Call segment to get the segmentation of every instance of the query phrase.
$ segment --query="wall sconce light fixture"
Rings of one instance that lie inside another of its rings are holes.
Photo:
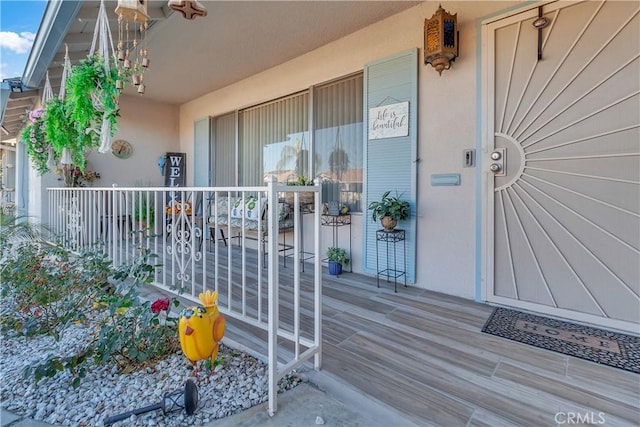
[[[454,62],[459,53],[458,42],[457,14],[451,15],[440,6],[430,19],[425,19],[424,30],[424,60],[425,64],[431,64],[441,76],[442,70],[448,70],[451,66],[451,62]]]

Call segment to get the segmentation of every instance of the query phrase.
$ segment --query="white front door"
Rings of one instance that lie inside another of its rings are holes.
[[[595,2],[556,2],[483,25],[484,114],[483,168],[485,199],[483,290],[487,301],[624,330],[639,332],[640,312],[640,2],[599,1]],[[533,25],[541,14],[548,24],[540,30]]]

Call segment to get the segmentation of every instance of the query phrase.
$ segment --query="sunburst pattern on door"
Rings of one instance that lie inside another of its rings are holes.
[[[538,30],[531,24],[538,16],[534,10],[492,25],[493,50],[493,121],[493,170],[493,287],[487,296],[491,300],[529,307],[539,306],[560,315],[570,311],[593,317],[635,323],[640,322],[640,194],[640,57],[639,10],[637,2],[586,2],[577,4],[550,4],[543,9],[551,24],[542,31],[542,59],[538,60]]]

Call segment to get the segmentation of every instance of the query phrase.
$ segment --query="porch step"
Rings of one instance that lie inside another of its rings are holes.
[[[378,426],[382,427],[395,426],[411,427],[414,426],[425,426],[424,421],[418,423],[406,417],[406,415],[392,407],[366,394],[335,375],[323,370],[317,371],[312,369],[306,372],[309,378],[309,382],[340,402],[360,417],[362,417],[363,425],[374,427]]]

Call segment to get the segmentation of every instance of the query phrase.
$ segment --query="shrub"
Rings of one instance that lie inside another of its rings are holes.
[[[107,258],[98,248],[74,255],[58,247],[35,242],[21,246],[2,268],[2,295],[13,303],[3,304],[1,320],[2,330],[27,335],[47,333],[59,339],[61,332],[72,323],[83,322],[96,331],[82,349],[67,358],[55,355],[48,358],[40,364],[28,367],[24,372],[25,376],[33,375],[38,380],[45,376],[52,377],[59,371],[69,370],[73,377],[72,384],[77,387],[91,363],[100,364],[114,363],[121,372],[130,372],[177,351],[179,347],[176,318],[166,317],[169,303],[155,304],[153,311],[150,303],[139,297],[138,292],[141,286],[152,281],[155,265],[150,264],[153,257],[148,249],[143,249],[130,265],[123,265],[115,270]],[[178,302],[175,298],[172,303],[177,306]]]
[[[71,322],[84,321],[89,303],[108,284],[107,280],[108,262],[104,256],[96,251],[87,251],[76,257],[59,247],[34,241],[22,245],[13,257],[6,260],[2,268],[2,296],[13,303],[4,305],[0,322],[3,332],[12,330],[16,333],[30,336],[47,332],[57,338],[62,330]]]
[[[107,314],[98,322],[99,334],[93,345],[95,363],[115,362],[120,371],[132,371],[148,362],[157,360],[178,350],[177,318],[166,316],[169,306],[164,310],[158,310],[148,301],[142,300],[138,295],[139,286],[152,280],[153,267],[148,261],[150,253],[144,249],[142,256],[131,266],[124,266],[115,276],[120,278],[115,292],[110,295],[104,295],[95,305],[104,309]],[[178,299],[173,299],[173,306],[179,306]],[[161,323],[160,315],[167,319]]]

